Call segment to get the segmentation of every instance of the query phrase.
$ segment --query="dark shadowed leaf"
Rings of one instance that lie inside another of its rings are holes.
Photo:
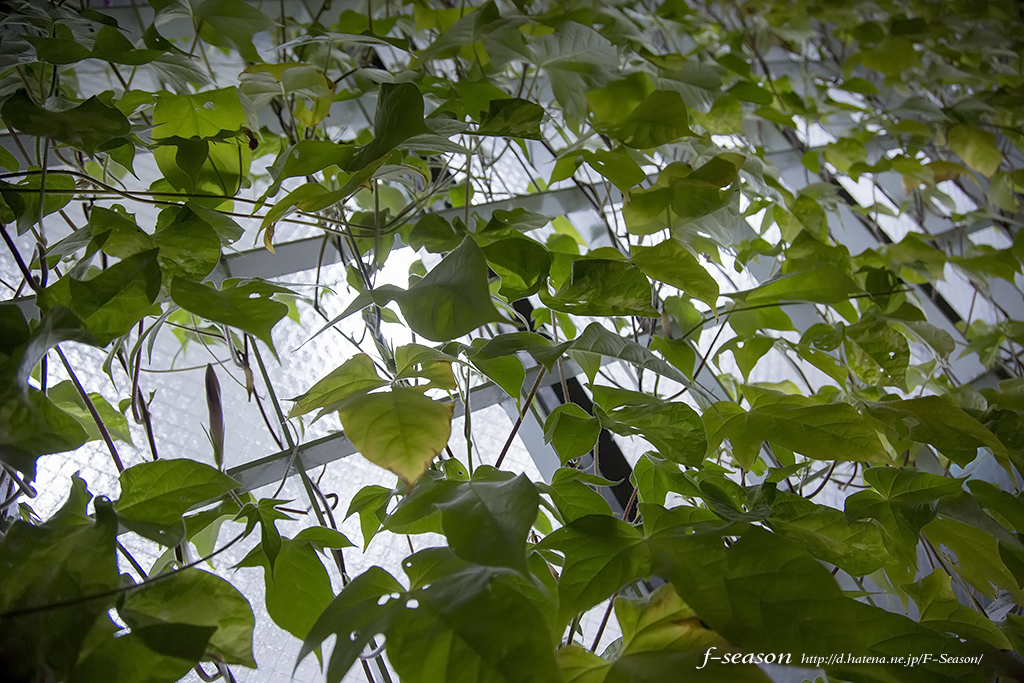
[[[68,501],[47,523],[35,526],[23,521],[15,521],[0,546],[0,565],[5,568],[3,580],[0,584],[0,613],[5,615],[0,633],[0,666],[8,680],[29,680],[44,667],[63,678],[71,671],[88,632],[114,602],[115,596],[52,609],[48,606],[111,590],[119,585],[115,543],[118,522],[107,501],[96,500],[94,520],[86,515],[86,506],[92,495],[77,474],[73,476]],[[21,609],[28,612],[19,616],[6,616]]]
[[[160,624],[184,624],[216,628],[209,640],[204,657],[218,656],[228,663],[255,668],[256,663],[253,657],[253,630],[255,621],[251,607],[243,595],[227,581],[211,573],[191,568],[175,572],[172,576],[142,587],[130,593],[118,609],[120,615],[133,629]]]
[[[539,498],[536,488],[524,475],[505,481],[469,481],[460,485],[455,495],[439,506],[442,514],[442,525],[452,551],[461,558],[474,563],[492,566],[504,566],[526,572],[526,543],[527,535],[536,517]]]
[[[592,450],[597,442],[601,427],[597,419],[587,413],[579,406],[574,403],[567,403],[556,407],[548,416],[544,428],[545,441],[552,444],[563,464]]]
[[[160,290],[161,276],[157,250],[149,250],[126,258],[111,266],[91,279],[81,280],[66,275],[42,292],[39,297],[40,306],[45,310],[60,305],[72,311],[84,324],[100,345],[105,345],[114,339],[128,332],[151,308]]]
[[[90,98],[80,105],[64,111],[53,111],[38,107],[22,89],[6,100],[0,110],[0,115],[9,126],[26,134],[59,141],[91,154],[120,145],[130,131],[130,122],[115,108],[108,106],[95,97]]]

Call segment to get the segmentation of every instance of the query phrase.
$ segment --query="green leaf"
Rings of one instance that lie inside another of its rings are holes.
[[[596,605],[633,580],[650,574],[651,558],[642,533],[625,522],[606,515],[590,515],[579,518],[549,535],[538,545],[538,549],[556,550],[566,557],[559,581],[559,620],[567,624],[575,615]]]
[[[669,460],[655,457],[653,453],[649,452],[641,456],[634,467],[630,478],[637,490],[640,502],[661,505],[665,505],[667,492],[674,492],[689,496],[699,496],[700,492],[696,485],[682,472],[677,464]]]
[[[4,567],[4,576],[0,586],[0,614],[4,614],[4,626],[0,630],[0,668],[9,680],[30,680],[45,668],[55,677],[66,678],[73,667],[85,639],[93,625],[112,605],[116,596],[79,602],[71,608],[55,609],[51,606],[116,589],[120,584],[115,549],[117,521],[107,502],[98,499],[95,504],[95,521],[86,516],[86,504],[93,497],[77,474],[72,477],[72,488],[67,503],[45,524],[37,526],[18,520],[13,523],[0,546],[0,566]],[[7,614],[22,610],[27,612],[17,616]]]
[[[254,551],[257,558],[261,555],[268,561],[264,566],[272,571],[278,554],[283,544],[283,540],[276,526],[276,522],[282,520],[291,520],[291,517],[277,509],[275,506],[289,502],[285,500],[273,499],[261,499],[257,503],[247,502],[238,513],[238,517],[247,519],[245,532],[248,536],[258,522],[261,528],[261,542]],[[258,560],[255,564],[247,566],[254,566],[263,560]]]
[[[888,36],[874,48],[861,52],[859,56],[861,63],[870,68],[889,76],[898,76],[907,69],[921,67],[921,58],[910,39],[903,37]]]
[[[680,595],[710,627],[736,646],[748,651],[792,653],[792,663],[797,666],[804,654],[843,652],[858,657],[907,657],[908,653],[943,652],[955,657],[978,656],[978,650],[956,639],[921,626],[906,617],[843,596],[838,584],[825,567],[795,543],[759,528],[751,528],[726,549],[718,534],[697,534],[661,545],[657,570],[667,577]],[[990,650],[983,655],[980,665],[943,663],[934,659],[911,668],[901,664],[851,663],[825,664],[829,676],[842,680],[897,681],[915,683],[991,680],[993,670],[1003,664]]]
[[[21,184],[13,186],[0,182],[0,193],[13,212],[13,217],[2,219],[6,222],[17,219],[18,234],[23,234],[39,221],[39,192],[28,192],[24,190],[38,190],[42,185],[42,174],[28,176]],[[75,181],[73,176],[56,172],[47,174],[42,215],[46,217],[66,207],[74,197]],[[17,192],[10,190],[4,188],[17,188]],[[0,212],[4,203],[0,202]]]
[[[741,101],[749,102],[761,105],[771,105],[774,100],[772,93],[759,85],[750,81],[740,81],[728,92]]]
[[[806,344],[790,344],[791,348],[803,359],[830,377],[841,386],[845,386],[849,375],[849,370],[842,362],[830,354],[816,349]]]
[[[592,383],[596,374],[596,366],[600,360],[598,356],[613,358],[630,364],[638,368],[651,371],[685,385],[689,382],[680,371],[654,354],[644,347],[609,330],[597,323],[591,323],[577,339],[572,342],[571,355],[582,363]],[[589,364],[594,370],[587,369]]]
[[[917,555],[916,550],[922,528],[934,519],[937,502],[945,498],[956,495],[961,489],[961,481],[909,469],[899,470],[884,467],[867,469],[864,476],[874,489],[858,491],[846,499],[846,518],[851,521],[869,518],[874,520],[881,530],[886,548],[892,558],[902,569],[907,581],[913,580],[912,571],[917,565]]]
[[[164,55],[164,50],[152,49],[137,49],[121,31],[113,26],[103,26],[97,31],[90,57],[117,64],[132,66],[137,66],[149,63]]]
[[[504,98],[491,100],[489,104],[489,110],[475,132],[480,135],[541,140],[542,136],[540,126],[545,114],[543,107],[533,102],[519,98]]]
[[[380,86],[373,125],[374,136],[371,142],[361,149],[353,161],[346,170],[351,172],[364,168],[387,154],[414,135],[430,133],[424,122],[424,107],[423,98],[417,87],[411,83],[385,83]]]
[[[153,140],[182,139],[214,140],[237,133],[247,120],[235,87],[230,87],[186,95],[160,93],[153,111]],[[207,0],[206,5],[213,5],[224,0]],[[241,0],[226,0],[237,2],[242,5]]]
[[[611,515],[611,509],[609,504],[602,495],[597,492],[585,482],[586,476],[578,470],[566,467],[560,467],[555,472],[550,483],[546,489],[566,524],[588,515]]]
[[[498,335],[482,344],[470,358],[476,364],[480,359],[491,360],[501,359],[511,356],[519,352],[526,352],[535,360],[550,370],[567,349],[574,345],[574,341],[565,342],[553,346],[548,340],[536,333],[530,332],[515,332]]]
[[[748,413],[741,412],[727,418],[722,429],[725,437],[733,441],[734,453],[744,468],[749,468],[755,458],[761,441],[767,440],[813,459],[822,460],[851,460],[865,462],[889,462],[888,457],[871,423],[850,405],[841,403],[827,404],[781,401],[753,407]],[[751,446],[742,453],[737,451],[737,442]]]
[[[218,211],[212,210],[191,202],[188,202],[184,205],[212,227],[220,239],[222,245],[227,246],[241,238],[244,230],[231,217]]]
[[[552,635],[539,609],[516,588],[512,580],[489,569],[474,567],[441,579],[426,589],[415,593],[415,607],[409,602],[386,638],[388,658],[403,681],[411,683],[430,683],[443,680],[453,683],[556,683],[560,680],[551,645]]]
[[[364,551],[381,526],[386,516],[386,507],[393,494],[392,490],[378,485],[369,485],[360,489],[352,498],[345,516],[346,519],[356,512],[359,516]]]
[[[510,301],[516,301],[536,293],[545,285],[551,262],[551,256],[547,249],[532,239],[518,237],[498,240],[483,247],[483,251],[490,266],[501,279],[501,286],[499,293]]]
[[[789,317],[781,307],[771,306],[744,310],[744,306],[738,305],[731,309],[729,316],[729,323],[739,336],[746,337],[752,336],[760,330],[767,329],[785,331],[792,331],[796,329]]]
[[[409,580],[411,591],[419,590],[435,582],[444,577],[469,568],[471,564],[459,558],[446,547],[431,547],[411,554],[403,564],[403,569]]]
[[[651,247],[635,246],[631,248],[632,254],[631,261],[648,276],[677,288],[686,295],[704,302],[714,309],[720,292],[717,282],[701,264],[696,257],[675,240],[669,239]]]
[[[477,7],[473,7],[432,10],[416,12],[417,28],[435,28],[444,32],[428,46],[417,53],[418,62],[449,58],[461,53],[472,53],[482,60],[494,53],[512,48],[516,41],[515,20],[503,18],[493,2],[486,2]],[[456,85],[456,91],[469,94],[472,90]],[[523,42],[520,36],[518,42]]]
[[[201,280],[211,273],[220,261],[221,253],[221,239],[214,227],[202,216],[188,205],[181,207],[171,207],[161,212],[153,238],[153,244],[159,248],[158,260],[165,274],[170,277],[182,277],[197,281]]]
[[[59,408],[40,391],[33,388],[27,388],[24,396],[10,393],[0,397],[0,460],[25,474],[33,475],[35,471],[35,462],[38,456],[75,450],[88,440],[88,435],[76,418]]]
[[[73,312],[93,335],[99,345],[105,345],[130,331],[136,323],[148,313],[160,290],[161,274],[157,258],[157,250],[150,250],[126,258],[109,267],[91,279],[81,280],[65,276],[39,294],[39,304],[45,311],[59,305]]]
[[[1003,632],[989,619],[976,610],[966,607],[961,604],[952,590],[951,578],[943,569],[935,568],[932,573],[914,584],[905,586],[905,590],[914,598],[919,610],[919,623],[940,633],[955,633],[961,637],[975,642],[980,641],[1001,650],[1012,650],[1013,647]]]
[[[749,305],[757,305],[787,301],[809,301],[817,303],[834,304],[848,301],[851,295],[861,290],[850,276],[831,263],[819,261],[814,261],[807,269],[780,275],[751,290],[731,295]]]
[[[695,222],[729,206],[735,197],[735,192],[728,188],[735,180],[746,157],[733,153],[722,153],[695,170],[686,164],[674,162],[662,169],[656,182],[648,189],[633,189],[629,195],[630,201],[622,210],[628,233],[636,235],[652,234],[670,228],[685,242],[698,232],[708,233],[720,243],[732,240],[732,229],[707,229]]]
[[[536,63],[547,75],[555,98],[562,107],[567,117],[572,120],[582,119],[586,113],[587,99],[585,95],[588,91],[606,82],[609,71],[618,66],[618,54],[612,43],[590,27],[574,21],[561,21],[555,28],[553,33],[541,37],[532,42]]]
[[[274,562],[273,572],[264,571],[267,610],[275,624],[300,639],[306,638],[317,619],[334,597],[329,577],[315,550],[309,545],[298,540],[282,539],[282,545]]]
[[[854,373],[863,381],[869,384],[879,384],[883,386],[894,386],[906,390],[906,374],[910,359],[910,350],[906,338],[884,322],[863,318],[857,323],[846,328],[846,340],[847,358]]]
[[[584,151],[581,156],[592,168],[607,179],[623,193],[627,192],[646,178],[646,174],[632,156],[628,150],[620,146],[613,150]]]
[[[683,372],[688,378],[692,379],[696,364],[696,354],[691,344],[684,339],[671,339],[655,335],[651,339],[649,349],[660,352],[672,365]]]
[[[1001,523],[1008,529],[1020,532],[1024,529],[1024,503],[1010,493],[1002,490],[993,484],[980,480],[972,480],[967,482],[967,486],[980,506],[996,514],[996,518],[1006,520]]]
[[[594,414],[600,419],[602,426],[622,435],[641,435],[657,448],[660,454],[671,461],[693,467],[699,467],[703,462],[708,447],[704,425],[696,412],[683,402],[668,402],[643,393],[598,386],[591,386],[596,405]]]
[[[998,170],[1003,160],[1003,156],[998,146],[995,134],[975,127],[964,125],[956,125],[950,129],[947,135],[947,142],[951,150],[963,159],[968,166],[989,178]]]
[[[570,460],[580,457],[592,450],[597,442],[601,429],[599,421],[573,402],[557,406],[548,416],[544,425],[545,442],[552,444],[563,465]]]
[[[99,679],[113,683],[173,683],[185,676],[202,657],[215,628],[211,626],[203,627],[186,624],[154,624],[114,638],[107,637],[83,659],[79,661],[68,679],[69,683],[88,683]]]
[[[434,458],[446,445],[450,435],[454,405],[432,401],[414,388],[397,387],[390,391],[355,397],[344,403],[339,410],[339,416],[346,434],[358,451],[370,461],[395,473],[406,483],[414,483]]]
[[[310,544],[314,547],[321,550],[325,548],[338,549],[350,547],[355,547],[345,535],[335,529],[319,526],[314,526],[303,529],[291,539],[298,544],[302,543]]]
[[[25,36],[35,49],[37,58],[41,61],[61,65],[74,63],[90,57],[90,50],[77,42],[69,27],[63,24],[56,24],[51,37],[39,37]]]
[[[406,609],[404,600],[383,599],[387,595],[405,593],[405,588],[383,569],[373,565],[365,572],[354,578],[331,602],[317,620],[303,644],[296,661],[296,665],[321,645],[324,640],[334,633],[338,637],[330,658],[326,677],[327,683],[339,683],[360,654],[376,635],[387,630],[399,614]]]
[[[430,341],[445,342],[468,333],[484,324],[503,320],[491,302],[487,282],[487,265],[484,254],[468,237],[425,276],[409,289],[393,296],[412,330]]]
[[[869,402],[864,404],[866,412],[888,426],[894,434],[904,439],[930,444],[958,465],[966,466],[976,458],[979,447],[989,447],[1000,461],[1008,462],[1008,453],[1005,446],[983,425],[958,407],[938,396],[927,396],[899,401]]]
[[[411,492],[402,497],[398,505],[385,519],[383,528],[391,532],[414,534],[432,532],[443,533],[440,511],[437,506],[450,499],[464,480],[442,478],[442,474],[429,469],[425,476],[421,478]]]
[[[207,285],[190,281],[181,277],[175,277],[171,283],[170,293],[173,301],[186,310],[200,317],[241,329],[254,335],[273,349],[271,330],[288,312],[288,305],[268,298],[273,294],[284,290],[275,286],[270,286],[260,281],[247,281],[226,280],[219,290]]]
[[[104,253],[122,259],[157,247],[151,236],[143,231],[138,225],[133,214],[128,214],[119,204],[112,209],[97,206],[90,214],[88,227],[93,241]]]
[[[614,82],[603,88],[588,92],[586,96],[593,112],[594,125],[597,130],[634,149],[646,149],[673,142],[681,137],[695,135],[688,127],[688,110],[680,94],[675,91],[650,89],[650,79],[644,76],[646,83],[637,82],[632,76],[622,81]],[[624,89],[630,92],[627,97],[623,97]]]
[[[288,414],[289,418],[305,414],[317,409],[323,409],[316,419],[318,419],[335,408],[332,408],[350,396],[371,391],[387,384],[378,374],[371,358],[362,353],[355,355],[312,386],[308,391],[290,400],[295,403]]]
[[[634,315],[648,317],[658,317],[658,313],[651,305],[652,295],[650,282],[640,269],[626,261],[607,259],[586,258],[573,261],[571,275],[553,296],[541,289],[541,299],[546,305],[555,310],[580,315],[603,316],[625,316]]]
[[[843,512],[830,507],[816,504],[797,495],[778,490],[771,505],[771,514],[764,522],[774,531],[788,537],[806,549],[817,558],[840,567],[852,576],[863,576],[882,568],[887,562],[886,551],[879,528],[870,522],[860,521],[848,522]]]
[[[519,404],[522,398],[523,389],[526,373],[522,361],[513,355],[498,355],[494,357],[487,357],[480,353],[470,357],[470,361],[474,367],[503,390]]]
[[[270,19],[256,8],[240,0],[207,0],[194,8],[193,15],[201,36],[205,42],[221,47],[235,47],[245,60],[257,62],[262,61],[254,48],[252,40],[255,34],[272,28],[274,24]]]
[[[65,380],[47,388],[47,398],[65,412],[73,416],[86,432],[90,441],[100,440],[102,437],[92,415],[88,410],[81,396],[70,380]],[[89,398],[95,408],[110,436],[126,443],[133,444],[127,418],[110,405],[108,401],[98,393],[90,393]]]
[[[309,176],[332,166],[345,167],[354,157],[355,151],[353,146],[321,140],[301,140],[294,145],[284,150],[269,169],[274,180],[266,192],[266,196],[274,196],[278,192],[283,181],[288,178]]]
[[[428,213],[415,224],[408,237],[408,243],[414,250],[425,249],[431,253],[441,253],[456,249],[462,242],[465,236],[464,226],[458,220],[454,226],[438,214]]]
[[[264,216],[260,229],[262,230],[267,228],[296,210],[318,210],[345,198],[332,193],[325,187],[317,183],[306,183],[291,191],[282,199],[273,205]]]
[[[239,664],[252,668],[257,667],[252,653],[254,620],[252,609],[243,595],[229,583],[216,575],[193,568],[173,572],[170,576],[141,587],[129,593],[118,610],[121,617],[134,629],[160,624],[185,624],[216,629],[210,637],[204,658],[219,657],[227,664]]]
[[[523,475],[504,481],[470,481],[459,485],[454,495],[438,506],[441,511],[443,528],[450,547],[456,555],[472,563],[490,566],[505,566],[526,573],[526,539],[537,514],[539,495],[533,483]]]
[[[5,101],[0,109],[0,115],[8,126],[26,134],[59,141],[90,154],[110,149],[123,143],[131,128],[128,119],[116,109],[105,104],[94,95],[78,106],[62,111],[53,111],[39,107],[30,99],[24,90],[20,90]]]
[[[997,593],[996,587],[1009,591],[1016,601],[1024,599],[1024,593],[1013,574],[1007,566],[999,549],[999,542],[988,532],[952,518],[939,516],[926,525],[921,531],[937,550],[942,546],[948,548],[946,559],[962,577],[984,596],[994,599]]]
[[[208,465],[187,459],[163,459],[132,466],[123,471],[120,476],[121,495],[114,507],[124,525],[167,546],[171,546],[181,540],[185,530],[181,518],[189,508],[225,494],[238,486],[238,482]]]
[[[427,368],[436,363],[441,362],[450,364],[457,361],[457,357],[435,348],[414,343],[400,346],[394,350],[394,357],[396,369],[396,379],[415,376],[422,370],[418,370],[414,367],[418,365],[422,368]]]
[[[17,159],[10,151],[4,148],[0,152],[0,167],[10,171],[17,171],[20,169],[20,165]]]
[[[710,652],[717,656],[739,652],[718,634],[706,627],[698,615],[680,599],[671,584],[665,584],[645,598],[634,600],[618,597],[614,601],[615,614],[622,633],[621,640],[611,646],[601,658],[575,644],[562,649],[556,654],[565,679],[571,682],[602,683],[608,681],[658,680],[667,671],[687,671],[687,680],[697,681],[732,682],[745,681],[767,683],[770,679],[755,665],[756,660],[741,664],[736,661],[725,667],[709,664],[704,655]]]
[[[749,338],[735,337],[724,344],[715,352],[716,362],[721,353],[728,351],[732,353],[745,381],[749,381],[750,373],[762,357],[774,348],[775,338],[759,335],[755,335]]]

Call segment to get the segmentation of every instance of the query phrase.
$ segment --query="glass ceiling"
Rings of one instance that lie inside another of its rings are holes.
[[[290,454],[280,440],[280,427],[267,404],[265,417],[247,392],[245,375],[221,345],[206,341],[184,327],[167,326],[147,352],[153,364],[143,372],[142,388],[153,395],[154,439],[162,456],[213,460],[203,426],[207,418],[203,376],[208,362],[217,364],[227,421],[225,462],[230,472],[250,472],[259,497],[290,498],[296,519],[281,528],[288,535],[314,522],[298,477],[267,483],[245,465],[272,455],[285,464]],[[241,242],[221,276],[263,276],[268,263],[274,272],[272,279],[300,293],[288,320],[274,329],[280,364],[267,357],[269,376],[280,399],[295,397],[358,350],[351,340],[361,341],[363,351],[374,346],[359,315],[352,316],[332,330],[316,334],[348,305],[347,270],[335,246],[318,227],[281,222],[273,239],[277,255],[269,257],[261,242]],[[491,140],[476,148],[471,180],[473,212],[523,205],[558,220],[532,233],[540,240],[569,227],[591,248],[610,246],[621,217],[623,196],[595,172],[582,168],[573,179],[556,181],[539,193],[537,181],[547,181],[555,170],[556,157],[546,143],[527,141],[524,148]],[[952,199],[950,207],[937,203],[926,211],[890,216],[908,198],[897,173],[864,174],[857,183],[842,176],[841,186],[865,212],[855,214],[832,187],[821,190],[839,211],[829,216],[831,235],[854,253],[902,240],[909,233],[932,234],[950,223],[933,217],[967,213],[979,204],[956,180],[941,183]],[[1021,275],[1014,284],[982,282],[947,264],[944,279],[931,291],[918,287],[915,293],[930,320],[963,341],[953,318],[991,323],[1024,316]],[[329,463],[308,472],[337,506],[333,511],[341,530],[356,543],[361,537],[357,516],[346,518],[346,504],[364,485],[394,486],[395,477],[348,450],[336,414],[316,421],[301,419],[302,443],[332,437],[317,455]],[[95,441],[71,453],[41,457],[31,507],[44,519],[63,502],[71,474],[81,472],[95,494],[116,498],[118,483],[103,442]],[[843,126],[837,121],[835,133],[818,126],[789,139],[760,127],[751,138],[772,152],[784,185],[795,192],[821,180],[799,163],[805,147],[835,142]],[[718,382],[719,374],[741,374],[733,352],[715,353],[734,335],[725,315],[706,325],[696,343],[697,355],[710,358],[695,382],[702,388],[681,398],[695,405],[728,398],[729,388]],[[255,655],[260,669],[232,668],[239,682],[289,681],[300,643],[258,612]],[[516,403],[506,397],[471,406],[475,438],[472,451],[475,462],[493,462],[513,424]],[[510,450],[504,466],[540,482],[558,460],[538,432],[545,416],[535,404]],[[750,373],[749,382],[792,383],[811,392],[833,382],[827,375],[779,346],[768,352]],[[104,372],[105,355],[94,347],[64,345],[85,389],[101,394],[116,406],[123,385],[131,381],[115,362],[110,377]],[[365,550],[345,553],[349,576],[376,564],[394,568],[409,551],[408,545],[443,544],[443,536],[405,537],[391,534],[377,536]],[[756,256],[741,273],[734,267],[735,255],[722,250],[719,265],[703,258],[724,294],[749,289],[777,273],[775,256]],[[262,610],[263,577],[259,569],[232,570],[258,540],[255,535],[213,561],[212,569],[226,576]],[[429,269],[440,257],[404,247],[393,252],[374,283],[406,286],[410,268],[418,258]],[[1008,248],[1012,240],[992,225],[956,232],[949,244],[961,254],[972,244]],[[90,59],[77,68],[80,92],[91,93],[122,87],[103,64]],[[328,119],[338,139],[367,119],[362,100],[335,103]],[[789,312],[797,331],[770,333],[795,344],[809,325],[832,319],[822,308],[807,303]],[[854,469],[845,465],[814,501],[841,509]],[[760,234],[763,209],[744,220],[736,213],[722,216],[721,231],[750,239]],[[974,360],[952,358],[953,371],[960,381],[990,386],[996,379]],[[672,150],[679,158],[706,159],[739,143],[728,136],[716,136],[717,149],[682,142]],[[206,55],[220,85],[235,85],[243,66],[212,50]],[[7,300],[22,294],[19,269],[6,251],[0,255],[0,279]],[[160,174],[151,155],[135,159],[136,177],[121,178],[126,189],[144,189]],[[133,447],[119,447],[126,465],[150,458],[145,430],[129,419]],[[155,225],[158,206],[105,197],[96,206],[125,205],[141,225]],[[633,369],[612,362],[601,369],[605,382],[636,388],[638,379]],[[614,436],[629,466],[651,447],[641,437]],[[160,548],[132,534],[128,549],[147,567],[158,561]],[[451,185],[466,185],[465,156],[449,152]],[[406,327],[384,322],[382,334],[394,346],[413,341]],[[465,455],[464,417],[455,418],[449,447],[456,455]],[[315,658],[307,658],[293,675],[297,681],[322,680]],[[69,232],[57,215],[46,221],[51,244]],[[141,68],[135,76],[137,87],[159,89],[158,78]],[[240,195],[257,202],[270,183],[266,176]],[[605,609],[602,603],[583,622],[584,633],[593,633]],[[66,207],[69,221],[85,223],[81,203]],[[33,252],[34,238],[28,233],[15,239],[24,254]],[[550,129],[550,138],[573,144],[572,132]],[[117,3],[107,3],[129,25],[134,14]],[[255,235],[258,218],[238,219],[249,235]],[[287,2],[290,13],[305,21],[303,3]],[[768,62],[783,73],[789,56],[779,54]],[[55,362],[50,369],[53,384],[68,378]],[[427,209],[457,216],[464,210],[436,205]],[[619,635],[611,623],[602,642],[609,643]],[[357,665],[344,681],[365,680]],[[254,160],[255,167],[274,162],[272,153]],[[666,285],[658,292],[663,299],[679,293]],[[266,40],[256,46],[269,59],[271,46]],[[649,374],[638,381],[649,388],[656,379]],[[745,174],[747,183],[764,183],[753,174]],[[911,345],[915,357],[923,357],[921,347]],[[331,11],[339,12],[349,4],[338,2]],[[771,242],[777,227],[763,234]],[[554,377],[543,391],[553,392]],[[548,406],[559,400],[550,392]],[[173,23],[163,29],[173,36]]]

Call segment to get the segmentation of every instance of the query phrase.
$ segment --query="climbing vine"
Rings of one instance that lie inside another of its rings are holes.
[[[205,681],[254,667],[252,605],[218,563],[230,549],[249,548],[234,571],[263,572],[265,611],[335,683],[357,665],[368,680],[437,681],[768,681],[760,661],[818,668],[822,681],[1020,681],[1024,649],[1024,416],[1021,201],[1024,190],[1024,19],[1019,3],[917,0],[750,2],[369,1],[357,11],[330,3],[157,0],[112,9],[84,0],[5,0],[0,18],[0,228],[5,244],[0,315],[0,668],[6,681],[177,681],[194,669]],[[174,418],[156,409],[147,374],[157,337],[212,354],[202,373],[209,450],[193,453],[161,451],[158,426]],[[258,497],[225,467],[224,363],[237,370],[280,452],[270,458],[301,481],[305,501]],[[320,316],[312,335],[339,333],[348,352],[292,399],[275,390],[270,369],[290,350],[274,345],[300,309]],[[321,417],[338,427],[333,435],[380,468],[379,482],[337,501],[306,472],[306,429]],[[32,509],[38,461],[66,457],[90,441],[108,450],[116,490],[74,475],[65,504],[45,521]],[[231,276],[239,251],[282,263],[296,233],[314,236],[315,287],[302,289],[283,277]],[[502,468],[521,426],[536,418],[561,466],[544,482]],[[410,537],[402,564],[350,575],[345,560],[360,551],[338,528],[344,514],[358,517],[364,549],[378,534]],[[471,417],[480,388],[496,389],[518,416],[499,450],[473,447],[485,427]],[[116,404],[81,382],[74,347],[100,348]],[[601,462],[601,443],[630,444],[636,451],[628,478],[617,482]],[[346,289],[330,293],[318,278],[327,248],[346,262]],[[161,559],[146,567],[121,542],[129,536],[160,547]],[[405,248],[417,253],[403,286],[382,273]],[[277,526],[308,507],[314,523],[289,539]],[[563,402],[542,414],[536,396],[551,386]],[[413,552],[412,537],[434,533],[447,542]],[[790,368],[784,381],[768,381],[767,366]],[[454,429],[463,429],[467,451],[450,448]],[[613,619],[622,637],[601,639]],[[594,609],[600,629],[580,627]],[[930,654],[912,667],[897,660]],[[713,651],[737,663],[707,661]],[[98,67],[110,86],[95,88]]]

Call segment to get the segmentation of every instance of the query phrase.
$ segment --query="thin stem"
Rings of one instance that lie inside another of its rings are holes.
[[[116,541],[116,548],[128,561],[143,580],[147,579],[148,575],[141,565],[137,561],[121,543],[120,541]]]
[[[159,459],[159,457],[151,421],[151,414],[148,407],[141,394],[141,390],[137,388],[137,401],[143,422],[144,429],[151,452],[154,461]]]
[[[69,376],[92,417],[110,453],[118,472],[123,472],[125,468],[109,433],[91,399],[83,387],[66,357],[58,345],[53,348],[61,360]]]
[[[821,492],[831,479],[838,463],[838,461],[834,461],[828,471],[820,485],[810,494],[806,497],[807,501],[812,499]]]
[[[540,386],[546,370],[542,365],[541,369],[535,382],[532,388],[508,437],[505,444],[496,461],[494,467],[499,469],[511,445],[536,394]]]
[[[468,471],[472,476],[473,468],[473,462],[472,421],[470,374],[467,367],[465,371],[465,393],[463,397],[464,407],[464,434],[467,444],[467,465]]]
[[[20,478],[15,470],[6,464],[0,463],[5,473],[15,484],[19,489],[23,495],[32,498],[36,497],[37,493],[33,486]]]
[[[600,642],[611,614],[618,592],[617,592],[610,597],[608,606],[604,614],[598,630],[593,642],[590,648],[590,652],[595,652]]]
[[[5,224],[0,227],[0,232],[17,264],[19,269],[22,274],[25,281],[35,291],[40,291],[41,286],[31,274],[22,257],[17,247],[7,232]]]
[[[285,416],[282,410],[272,384],[269,378],[269,375],[257,345],[254,341],[251,346],[257,361],[262,376],[270,398],[276,413],[286,441],[289,448],[294,448],[296,444],[293,439]]]
[[[727,315],[720,326],[706,353],[702,356],[701,361],[693,375],[695,381],[706,364],[715,347],[715,345],[725,328],[729,316]]]
[[[624,521],[629,518],[638,495],[638,489],[634,487],[634,488],[626,506],[623,511],[622,518]]]

